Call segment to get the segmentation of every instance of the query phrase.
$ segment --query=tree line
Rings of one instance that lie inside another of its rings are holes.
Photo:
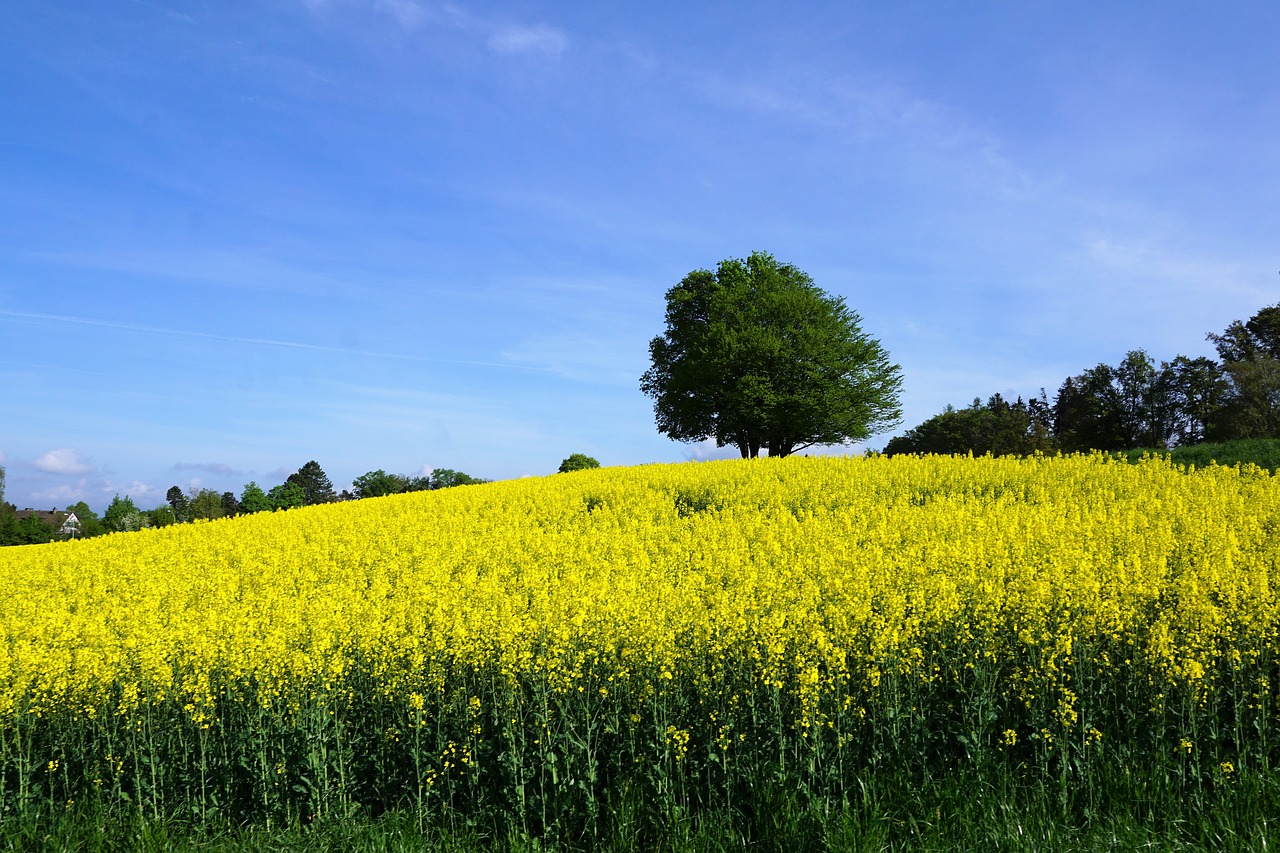
[[[317,461],[313,460],[303,465],[282,483],[266,490],[251,480],[238,495],[231,491],[221,492],[208,488],[183,489],[176,485],[167,489],[166,503],[151,509],[142,509],[128,496],[115,495],[101,517],[82,501],[65,508],[59,515],[74,514],[79,523],[74,538],[87,538],[113,532],[125,532],[202,520],[208,520],[402,492],[444,488],[487,481],[450,469],[436,469],[429,475],[414,477],[387,474],[379,469],[356,478],[351,491],[336,492],[329,478]],[[0,468],[0,545],[41,544],[68,536],[40,516],[19,517],[14,506],[3,501],[3,468]]]
[[[1010,401],[997,394],[962,409],[950,408],[887,442],[884,454],[921,453],[1029,454],[1036,452],[1114,451],[1184,447],[1206,442],[1259,438],[1280,438],[1280,308],[1279,304],[1258,310],[1248,321],[1234,321],[1220,334],[1208,333],[1219,358],[1178,356],[1158,364],[1142,349],[1130,350],[1117,366],[1102,363],[1064,380],[1051,401],[1042,388],[1038,397]]]
[[[316,460],[303,465],[282,483],[267,490],[250,480],[238,496],[232,491],[221,492],[208,488],[192,488],[185,491],[177,485],[168,488],[165,503],[152,509],[140,509],[129,496],[116,495],[100,517],[83,500],[64,509],[59,515],[74,514],[79,523],[73,538],[87,538],[113,532],[125,532],[202,520],[207,520],[335,502],[485,483],[490,481],[451,469],[441,468],[424,475],[389,474],[381,469],[362,474],[353,481],[351,489],[336,492],[330,479]],[[4,501],[4,468],[0,465],[0,545],[42,544],[69,536],[36,514],[18,517],[16,507]],[[592,457],[576,452],[561,462],[559,473],[599,467],[600,463]]]

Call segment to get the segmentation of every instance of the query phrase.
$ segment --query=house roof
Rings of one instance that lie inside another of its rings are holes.
[[[55,508],[51,510],[38,510],[27,508],[22,510],[16,510],[13,515],[19,519],[30,517],[35,517],[48,524],[56,530],[60,530],[69,524],[79,526],[79,521],[73,512],[59,511]]]

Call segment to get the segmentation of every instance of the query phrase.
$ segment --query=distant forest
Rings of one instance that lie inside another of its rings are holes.
[[[950,408],[887,442],[884,454],[1030,454],[1035,452],[1122,451],[1187,448],[1209,442],[1280,438],[1280,308],[1280,304],[1262,309],[1246,322],[1234,321],[1220,334],[1208,333],[1219,359],[1182,356],[1158,364],[1142,349],[1131,350],[1118,365],[1099,364],[1063,381],[1051,401],[1043,388],[1037,397],[1009,401],[998,393],[962,409]]]
[[[336,493],[329,478],[318,463],[312,459],[291,475],[284,482],[265,491],[252,480],[238,496],[230,491],[221,493],[209,488],[183,490],[178,486],[170,487],[166,495],[166,503],[151,509],[140,509],[129,496],[116,495],[100,517],[83,500],[60,511],[17,510],[15,506],[2,501],[4,468],[0,468],[0,545],[40,544],[57,540],[91,537],[113,532],[126,532],[199,520],[206,520],[405,492],[428,490],[488,482],[451,469],[435,469],[429,475],[415,476],[388,474],[381,470],[365,473],[353,482],[353,490]]]
[[[335,502],[485,483],[490,481],[452,469],[438,468],[421,475],[390,474],[379,468],[354,479],[351,490],[335,491],[331,481],[318,462],[311,459],[283,482],[266,490],[251,480],[238,495],[207,488],[183,489],[175,484],[166,491],[166,503],[151,509],[140,509],[129,496],[116,495],[101,517],[82,501],[60,511],[20,510],[3,500],[5,470],[0,465],[0,545],[38,544],[74,538],[87,538],[114,532],[125,532],[202,520],[207,520]],[[598,459],[576,452],[561,462],[559,474],[601,466]]]

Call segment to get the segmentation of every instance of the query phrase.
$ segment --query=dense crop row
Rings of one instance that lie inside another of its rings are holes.
[[[998,763],[1038,778],[1087,779],[1096,767],[1155,766],[1192,786],[1229,784],[1241,774],[1267,772],[1277,759],[1280,484],[1258,468],[1181,469],[1156,459],[1132,467],[1100,457],[986,459],[902,458],[768,460],[604,470],[377,499],[0,552],[0,797],[7,812],[90,798],[151,813],[289,821],[335,811],[411,806],[429,814],[481,815],[530,832],[594,833],[604,820],[648,822],[714,804],[733,808],[764,780],[781,780],[818,800],[839,803],[868,771],[923,775],[956,763]]]

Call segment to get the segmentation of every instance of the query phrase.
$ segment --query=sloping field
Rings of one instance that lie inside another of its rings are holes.
[[[358,809],[477,815],[529,833],[582,837],[621,815],[669,814],[742,803],[761,779],[783,780],[817,801],[843,802],[867,772],[924,776],[958,764],[1005,767],[1032,778],[1088,779],[1099,767],[1154,767],[1190,786],[1222,785],[1277,762],[1280,483],[1256,467],[1184,470],[1158,459],[1132,465],[1080,456],[1036,459],[797,458],[607,469],[405,495],[50,545],[0,549],[0,793],[6,813],[88,798],[153,814],[290,822]]]

